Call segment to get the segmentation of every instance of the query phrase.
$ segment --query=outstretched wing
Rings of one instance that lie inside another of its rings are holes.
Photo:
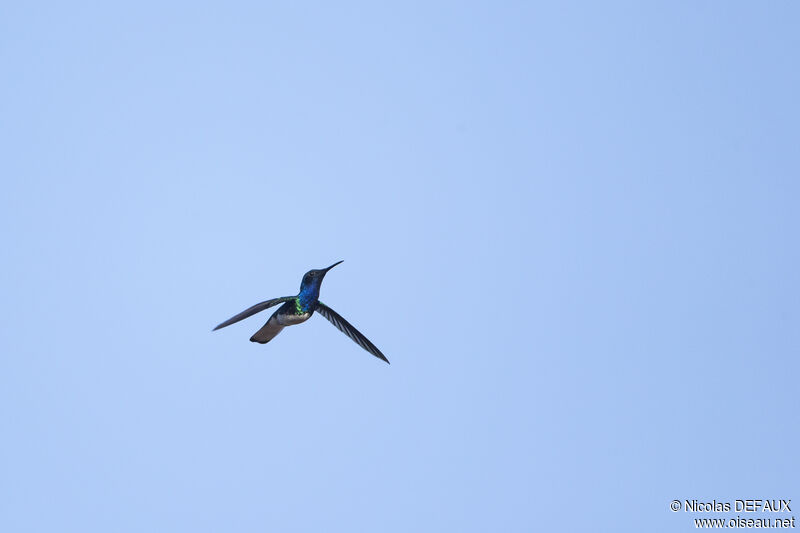
[[[342,332],[371,354],[388,363],[388,359],[384,356],[378,348],[354,327],[336,312],[332,309],[319,301],[317,304],[316,310]]]
[[[268,308],[287,301],[293,300],[295,297],[291,296],[289,297],[282,297],[269,300],[256,304],[242,312],[216,326],[213,331],[223,328],[249,317]]]

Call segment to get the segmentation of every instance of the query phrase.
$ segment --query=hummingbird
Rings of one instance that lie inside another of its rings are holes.
[[[310,270],[303,277],[298,295],[275,298],[256,304],[216,326],[213,331],[223,328],[240,321],[264,310],[282,303],[265,324],[251,337],[249,341],[264,344],[270,341],[286,327],[302,323],[308,320],[317,311],[337,328],[369,353],[389,364],[388,360],[375,345],[347,321],[335,311],[319,300],[319,294],[322,281],[327,272],[344,261],[339,261],[326,268]]]

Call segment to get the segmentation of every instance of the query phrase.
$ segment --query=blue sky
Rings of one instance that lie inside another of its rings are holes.
[[[0,154],[3,305],[0,309],[0,528],[4,531],[689,531],[695,515],[668,511],[670,500],[800,499],[797,480],[800,265],[797,242],[800,115],[798,8],[792,2],[356,3],[38,3],[0,7]],[[393,363],[387,367],[317,316],[262,346],[247,341],[268,317],[266,313],[212,334],[211,327],[259,300],[296,293],[303,272],[345,259],[322,284],[322,299],[367,335]]]

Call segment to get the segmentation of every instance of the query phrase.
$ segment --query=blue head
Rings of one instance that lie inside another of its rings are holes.
[[[308,309],[310,305],[315,303],[319,297],[319,293],[322,281],[326,273],[331,269],[342,262],[342,260],[324,269],[319,269],[311,270],[304,275],[301,284],[300,292],[298,296],[301,305],[303,309]]]

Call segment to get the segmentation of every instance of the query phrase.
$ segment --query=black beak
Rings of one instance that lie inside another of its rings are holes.
[[[343,260],[341,260],[324,269],[325,274],[326,273],[334,267],[343,262]]]

